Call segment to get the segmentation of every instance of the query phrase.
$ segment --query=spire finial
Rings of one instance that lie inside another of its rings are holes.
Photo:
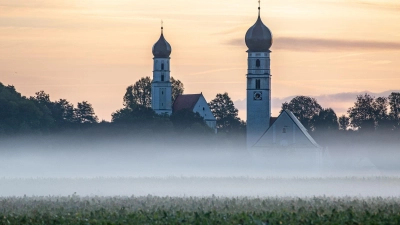
[[[163,35],[163,20],[161,20],[161,32]]]
[[[260,17],[261,2],[261,0],[258,0],[259,7],[258,8],[258,13]]]

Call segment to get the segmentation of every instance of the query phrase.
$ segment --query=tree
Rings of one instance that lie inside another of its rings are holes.
[[[114,113],[112,115],[112,122],[114,123],[125,124],[129,124],[148,123],[154,119],[157,115],[151,108],[140,105],[135,105],[131,107],[133,108],[125,108],[118,110]]]
[[[203,118],[203,116],[202,118],[198,112],[194,113],[192,110],[188,109],[183,109],[173,113],[170,117],[170,119],[174,127],[177,132],[181,133],[188,129],[190,129],[195,123],[197,128],[198,127],[200,123],[202,126],[207,126]]]
[[[348,112],[351,126],[357,129],[362,129],[366,130],[366,129],[370,130],[375,128],[375,121],[374,119],[375,115],[375,111],[373,103],[374,103],[374,97],[370,96],[370,95],[366,93],[363,95],[358,95],[356,99],[356,101],[354,107],[349,108],[347,112]]]
[[[339,129],[342,130],[347,130],[350,125],[350,118],[345,116],[346,115],[341,115],[343,116],[339,117],[338,122],[339,120]]]
[[[374,110],[374,114],[375,128],[377,128],[380,130],[392,130],[394,127],[393,121],[390,120],[390,117],[388,113],[388,109],[389,105],[388,100],[386,97],[379,97],[374,100],[373,104]]]
[[[82,102],[77,104],[77,108],[75,110],[74,108],[75,120],[78,123],[97,123],[98,121],[98,117],[95,115],[94,110],[91,104],[86,101],[84,101]]]
[[[357,129],[368,130],[374,130],[378,128],[383,129],[393,129],[393,125],[388,113],[387,111],[389,104],[387,97],[379,97],[375,99],[374,97],[366,93],[363,95],[358,95],[355,103],[354,107],[349,108],[347,112],[349,113],[350,123],[353,127]]]
[[[124,96],[124,106],[132,108],[135,105],[140,105],[146,107],[151,107],[151,81],[150,77],[143,77],[133,85],[129,86],[128,86],[127,90]]]
[[[282,104],[282,108],[280,112],[282,112],[285,110],[290,110],[299,120],[305,127],[307,129],[312,130],[314,129],[313,124],[313,117],[319,114],[322,109],[322,108],[318,103],[315,98],[313,98],[305,96],[296,96],[296,97],[292,99],[289,103],[286,102]]]
[[[133,85],[128,86],[125,94],[123,100],[123,105],[126,107],[131,107],[131,108],[135,105],[139,105],[151,108],[151,97],[152,99],[151,90],[151,85],[152,81],[150,77],[143,77]],[[172,104],[177,97],[177,96],[183,94],[184,90],[184,84],[179,80],[175,80],[172,76],[170,80],[172,91]]]
[[[40,107],[37,102],[32,100],[33,99],[28,99],[17,92],[14,86],[5,86],[0,82],[0,134],[5,133],[33,132],[40,131],[45,131],[49,129],[53,122],[48,110],[47,107]]]
[[[64,123],[73,123],[74,121],[74,108],[73,104],[69,103],[66,99],[61,99],[55,103],[56,108],[59,110],[59,116]]]
[[[392,92],[389,96],[388,98],[389,102],[388,103],[390,107],[390,111],[389,115],[390,119],[397,128],[400,127],[400,93],[398,92]]]
[[[336,115],[336,114],[332,108],[328,108],[326,109],[322,109],[319,113],[319,114],[314,116],[313,119],[313,127],[314,131],[331,131],[338,130],[338,119]]]
[[[172,76],[170,80],[172,87],[172,101],[170,102],[174,103],[176,99],[179,95],[182,95],[184,91],[184,87],[183,83],[179,80],[175,80]]]
[[[238,109],[236,108],[235,107],[233,102],[229,96],[226,92],[223,94],[217,94],[215,99],[214,99],[208,103],[209,106],[213,114],[217,121],[217,129],[221,132],[230,132],[233,130],[235,130],[243,128],[245,122],[241,122],[240,118],[238,116]]]

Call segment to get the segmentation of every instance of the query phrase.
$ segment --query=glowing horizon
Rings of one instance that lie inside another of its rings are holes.
[[[148,2],[122,0],[108,1],[96,0],[42,1],[4,0],[0,5],[0,83],[13,85],[24,95],[31,96],[42,89],[54,100],[64,98],[75,105],[79,101],[87,101],[91,103],[100,119],[110,120],[112,112],[123,107],[121,101],[127,87],[146,75],[152,77],[152,59],[151,48],[158,39],[160,32],[160,20],[164,19],[164,36],[172,46],[171,75],[185,84],[185,93],[203,93],[209,102],[218,93],[228,92],[234,102],[245,100],[246,49],[244,36],[247,29],[254,24],[257,16],[258,1],[233,0],[228,2],[171,0],[167,4],[160,0]],[[261,15],[264,22],[271,30],[274,36],[271,58],[272,72],[272,98],[279,99],[299,95],[318,96],[342,93],[370,91],[377,93],[399,89],[400,75],[400,44],[399,40],[400,20],[400,4],[393,0],[346,1],[342,0],[286,0],[286,1],[261,1]],[[333,101],[320,102],[322,106],[344,109],[352,105]],[[243,120],[245,112],[238,107]],[[272,113],[277,113],[276,106]],[[336,111],[339,117],[342,112]]]

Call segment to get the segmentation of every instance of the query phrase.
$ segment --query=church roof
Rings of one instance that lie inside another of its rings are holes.
[[[272,45],[273,40],[272,38],[272,34],[270,30],[267,26],[265,26],[261,19],[260,15],[260,11],[258,17],[258,18],[255,24],[251,27],[250,27],[246,33],[245,38],[245,42],[250,52],[269,52],[269,50]]]
[[[168,43],[164,37],[163,32],[163,27],[161,28],[162,30],[161,35],[159,39],[154,45],[152,49],[152,52],[155,58],[168,58],[170,55],[172,51],[171,45]]]
[[[271,117],[270,122],[270,126],[256,143],[253,147],[259,147],[263,145],[260,143],[265,135],[267,135],[272,128],[275,122],[278,121],[283,114],[287,114],[288,116],[293,122],[301,131],[302,133],[307,139],[311,144],[317,148],[321,148],[321,147],[311,136],[308,132],[307,130],[292,112],[288,110],[284,110],[278,117]]]
[[[183,95],[179,95],[176,99],[173,105],[173,111],[175,112],[180,110],[185,109],[193,110],[196,104],[199,100],[199,98],[203,95],[201,94],[187,94]]]
[[[285,111],[293,121],[299,128],[308,139],[311,143],[317,147],[320,147],[316,142],[311,136],[308,132],[306,128],[303,125],[291,111],[287,110],[285,110]]]

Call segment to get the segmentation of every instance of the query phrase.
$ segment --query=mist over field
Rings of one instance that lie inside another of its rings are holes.
[[[360,140],[372,137],[360,136],[359,140],[342,138],[340,142],[330,143],[324,149],[321,165],[302,159],[292,158],[290,151],[278,154],[248,152],[245,147],[240,145],[241,141],[235,142],[216,140],[212,138],[193,135],[154,137],[145,133],[125,135],[111,135],[107,136],[75,132],[67,134],[54,135],[16,136],[1,139],[0,162],[0,196],[24,196],[69,195],[75,193],[83,196],[88,195],[112,196],[116,195],[131,196],[144,196],[148,195],[167,196],[315,196],[398,196],[400,191],[400,177],[399,150],[395,142],[382,145],[378,143],[362,145]]]

